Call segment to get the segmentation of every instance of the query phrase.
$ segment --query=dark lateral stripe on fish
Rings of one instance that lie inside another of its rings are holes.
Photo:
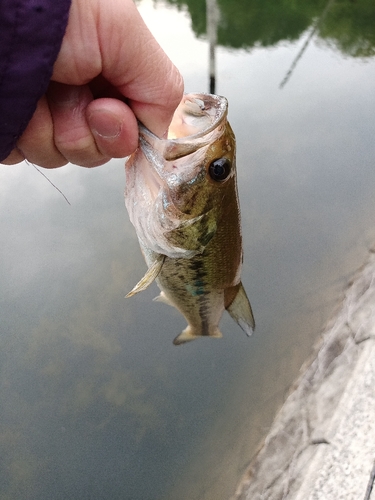
[[[209,319],[208,315],[210,311],[209,308],[209,298],[205,295],[208,295],[206,291],[204,296],[203,294],[199,299],[199,311],[202,322],[201,324],[202,328],[202,336],[209,336]]]
[[[193,283],[194,285],[194,295],[198,298],[199,312],[199,316],[201,320],[201,336],[209,336],[209,325],[210,327],[209,320],[210,307],[209,293],[206,289],[207,283],[206,278],[207,274],[203,267],[200,259],[195,260],[191,260],[189,263],[189,267],[194,273]]]

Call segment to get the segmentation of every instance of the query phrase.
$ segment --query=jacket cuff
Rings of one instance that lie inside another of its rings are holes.
[[[14,147],[17,140],[22,134],[35,111],[38,101],[46,91],[52,75],[53,66],[59,52],[66,29],[71,0],[2,0],[0,10],[0,161],[4,160],[10,153]]]

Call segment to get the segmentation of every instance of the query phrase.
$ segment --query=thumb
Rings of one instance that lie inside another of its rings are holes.
[[[138,128],[136,119],[131,109],[123,102],[117,99],[107,98],[99,98],[91,102],[87,107],[86,114],[86,118],[98,149],[103,155],[114,158],[121,158],[129,155],[136,149],[138,141]]]
[[[102,3],[101,21],[99,25],[98,34],[102,57],[102,74],[126,99],[137,118],[156,135],[161,136],[166,132],[175,110],[182,98],[183,90],[183,81],[180,73],[164,52],[143,21],[133,1],[129,0],[121,0],[117,5],[117,15],[114,19],[103,6],[108,6],[107,2]],[[108,37],[108,33],[114,33],[113,37]]]

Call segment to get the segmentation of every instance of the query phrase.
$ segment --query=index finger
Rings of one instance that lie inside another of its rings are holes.
[[[111,43],[101,43],[103,67],[103,75],[128,99],[128,103],[139,120],[156,135],[161,136],[166,132],[176,108],[182,99],[183,89],[183,81],[179,72],[162,49],[145,24],[132,0],[130,4],[121,2],[124,13],[127,18],[127,23],[118,16],[118,23],[111,27],[101,23],[99,34],[101,40],[108,40],[108,30],[112,30]]]

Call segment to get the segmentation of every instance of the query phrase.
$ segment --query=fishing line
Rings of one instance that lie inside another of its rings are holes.
[[[293,61],[289,69],[281,83],[278,85],[281,90],[286,84],[290,78],[299,60],[303,55],[309,44],[311,40],[324,20],[328,12],[335,0],[328,0],[328,1],[323,11],[319,17],[313,22],[311,26],[311,30],[309,35],[303,46]]]
[[[63,196],[67,203],[71,206],[71,204],[68,199],[65,195],[49,178],[34,164],[25,159],[26,164],[29,165],[33,166],[37,171],[38,172]]]

